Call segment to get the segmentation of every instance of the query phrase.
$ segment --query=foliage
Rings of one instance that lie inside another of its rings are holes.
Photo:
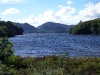
[[[8,57],[10,57],[14,55],[14,53],[12,49],[12,43],[8,41],[8,39],[9,38],[5,37],[1,39],[0,40],[0,59],[3,63],[4,62],[10,58]]]
[[[1,21],[0,22],[0,37],[2,37],[6,36],[11,37],[15,35],[21,35],[23,33],[23,29],[19,27],[12,22],[8,21],[9,22]]]
[[[15,75],[100,75],[100,58],[98,57],[92,57],[82,58],[84,57],[76,58],[72,58],[65,56],[56,56],[52,55],[54,56],[50,56],[36,57],[24,57],[14,56],[14,58],[13,58],[11,63],[9,63],[10,66],[6,66],[2,64],[0,64],[0,66],[2,69],[0,73],[2,74],[5,73],[4,75],[6,74]],[[28,67],[23,67],[23,65],[26,66]],[[14,66],[11,66],[12,64]],[[16,68],[17,67],[19,68]]]
[[[0,39],[0,75],[5,75],[7,74],[5,73],[9,74],[10,71],[10,73],[14,72],[14,68],[7,67],[7,65],[6,65],[8,62],[9,58],[13,57],[14,55],[14,51],[12,49],[12,43],[8,41],[8,38],[6,37],[4,37]],[[1,74],[1,73],[2,73],[3,74]]]
[[[82,22],[78,23],[78,25],[74,26],[76,27],[71,28],[69,33],[77,35],[80,34],[85,35],[92,34],[96,34],[94,35],[100,34],[100,19],[98,18],[96,19],[84,22],[80,21]]]
[[[22,68],[28,68],[28,66],[29,62],[27,65],[27,62],[24,62],[24,58],[23,58],[19,56],[14,56],[10,58],[9,59],[6,64],[8,66],[12,66],[10,67],[14,68],[18,70]]]
[[[15,74],[13,75],[100,75],[100,58],[96,57],[91,57],[85,58],[79,57],[81,58],[74,58],[59,56],[45,56],[43,57],[39,57],[35,58],[29,57],[23,59],[27,60],[24,62],[28,62],[29,64],[28,68],[22,69],[17,70]]]

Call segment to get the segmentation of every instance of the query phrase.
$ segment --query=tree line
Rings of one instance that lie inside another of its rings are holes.
[[[22,28],[17,26],[17,25],[10,21],[4,22],[6,21],[0,21],[0,37],[9,36],[7,37],[12,37],[16,35],[22,35],[23,33],[23,29]]]
[[[98,18],[96,19],[83,22],[81,20],[75,27],[71,28],[69,32],[70,34],[81,35],[82,34],[83,35],[87,35],[91,34],[96,35],[100,34],[100,18]]]

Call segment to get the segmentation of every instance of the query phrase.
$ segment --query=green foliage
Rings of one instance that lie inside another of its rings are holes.
[[[14,55],[14,53],[12,49],[12,43],[8,41],[8,39],[9,38],[5,37],[1,39],[0,40],[0,59],[3,63],[4,62],[10,58],[8,57],[10,57]]]
[[[84,58],[83,57],[77,58],[71,58],[67,56],[52,56],[36,57],[27,57],[23,58],[19,56],[15,56],[11,58],[13,60],[10,60],[10,63],[8,62],[10,66],[6,66],[2,64],[0,64],[0,70],[1,70],[0,72],[1,74],[6,73],[3,75],[7,74],[8,75],[100,75],[100,58],[96,57],[92,57]],[[24,68],[23,66],[24,64]],[[25,67],[26,66],[28,67]]]
[[[0,75],[7,75],[11,73],[14,73],[15,71],[15,69],[10,67],[6,67],[8,66],[6,64],[8,63],[9,57],[10,59],[13,55],[14,57],[14,53],[12,49],[12,43],[8,41],[8,38],[6,37],[4,37],[0,39]]]
[[[21,35],[23,33],[23,29],[19,27],[12,22],[8,21],[9,22],[0,21],[0,37],[2,37],[6,36],[11,37],[15,35]]]
[[[7,27],[5,26],[0,26],[0,36],[5,37],[3,36],[8,35],[7,32]]]
[[[100,58],[96,57],[91,57],[85,58],[79,57],[81,58],[73,58],[62,56],[46,56],[42,57],[38,57],[36,58],[28,57],[23,59],[28,61],[25,62],[29,61],[28,62],[29,64],[28,68],[22,69],[17,70],[15,74],[13,75],[100,75]]]
[[[96,19],[88,21],[85,22],[81,22],[77,25],[74,27],[70,29],[69,33],[77,35],[80,34],[85,35],[92,34],[96,34],[94,35],[100,34],[100,19]]]
[[[28,66],[29,62],[27,65],[27,62],[24,62],[24,58],[23,58],[19,56],[14,56],[10,58],[9,59],[6,64],[6,65],[11,67],[17,69],[17,70],[22,68],[26,69],[24,68],[28,68]]]

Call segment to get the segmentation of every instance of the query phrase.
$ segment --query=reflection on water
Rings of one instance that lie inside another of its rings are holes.
[[[65,33],[34,33],[30,34],[21,35],[11,38],[8,39],[12,42],[13,42],[14,45],[13,48],[15,51],[15,55],[28,56],[37,56],[50,55],[61,54],[59,55],[66,53],[64,52],[68,52],[69,56],[74,57],[81,56],[85,57],[90,56],[100,56],[100,36],[83,35],[72,35]]]

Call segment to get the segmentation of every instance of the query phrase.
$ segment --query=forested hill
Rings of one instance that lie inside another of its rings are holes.
[[[62,33],[69,32],[70,28],[74,26],[75,25],[68,25],[57,23],[52,22],[48,22],[46,23],[45,23],[37,27],[39,29],[43,31],[48,32],[58,33]]]
[[[25,34],[29,33],[33,33],[42,32],[40,30],[31,25],[27,23],[15,23],[16,25],[22,28]]]
[[[20,27],[19,27],[12,22],[10,21],[4,22],[6,21],[0,21],[0,37],[8,36],[9,37],[13,37],[15,35],[22,35],[23,33],[23,29]]]
[[[70,32],[69,33],[77,35],[83,34],[81,35],[87,35],[91,34],[96,35],[100,34],[100,18],[98,18],[96,19],[83,22],[81,20],[80,23],[74,27],[70,29]]]

